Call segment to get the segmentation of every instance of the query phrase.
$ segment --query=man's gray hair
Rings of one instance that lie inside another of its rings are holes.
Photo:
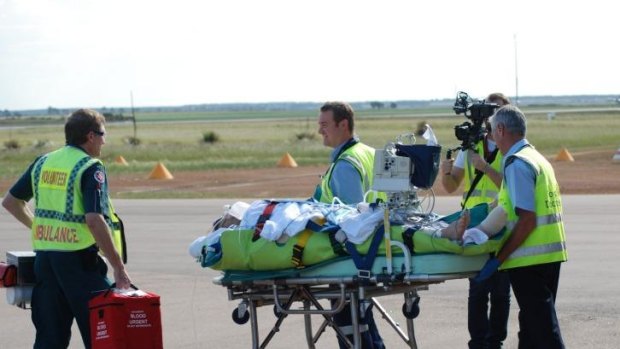
[[[507,131],[514,134],[518,134],[525,137],[527,128],[525,115],[523,113],[520,109],[513,105],[507,105],[498,109],[494,115],[490,119],[492,129],[496,128],[498,124],[503,124]]]

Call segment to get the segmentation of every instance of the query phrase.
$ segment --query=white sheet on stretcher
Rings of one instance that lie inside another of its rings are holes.
[[[293,237],[306,228],[309,220],[317,222],[323,221],[340,226],[350,241],[357,244],[363,243],[372,233],[377,225],[383,219],[383,209],[370,210],[367,205],[361,205],[359,210],[353,206],[345,205],[317,205],[311,202],[284,202],[278,204],[265,224],[259,236],[272,241],[276,241],[281,239],[283,235]],[[253,229],[268,204],[266,201],[260,200],[252,203],[246,212],[240,224],[240,228]]]

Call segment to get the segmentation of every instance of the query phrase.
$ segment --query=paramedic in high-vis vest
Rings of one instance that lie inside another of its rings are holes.
[[[506,233],[507,238],[495,258],[490,258],[474,280],[481,281],[491,276],[499,269],[507,272],[520,309],[519,317],[519,348],[555,349],[564,347],[555,307],[561,263],[567,260],[564,225],[562,219],[562,206],[559,189],[552,166],[525,138],[526,132],[526,119],[523,113],[516,107],[508,105],[501,108],[490,119],[493,137],[504,157],[503,171],[504,177],[500,190],[499,203],[507,214]]]
[[[331,203],[335,196],[346,204],[355,204],[364,201],[364,194],[372,188],[374,155],[374,149],[360,142],[354,134],[354,111],[349,104],[341,102],[327,102],[320,108],[318,133],[323,137],[323,144],[328,147],[333,148],[330,159],[331,164],[316,189],[313,198],[320,202]],[[378,331],[372,312],[372,305],[360,318],[362,348],[370,348],[379,349],[384,348],[383,341]],[[352,322],[349,304],[343,310],[334,316],[334,320],[352,342]],[[338,338],[340,349],[348,347]]]
[[[70,115],[65,124],[66,146],[37,158],[22,176],[11,188],[3,200],[3,206],[19,221],[31,230],[33,248],[36,253],[34,268],[36,280],[32,296],[32,320],[36,330],[34,348],[67,348],[70,342],[72,321],[76,320],[85,348],[91,348],[88,303],[94,291],[106,289],[111,285],[107,277],[107,265],[98,254],[99,250],[104,254],[112,268],[117,288],[129,288],[131,281],[125,269],[126,252],[122,232],[122,224],[115,214],[108,193],[108,183],[104,166],[98,158],[106,136],[104,116],[94,110],[80,109]],[[34,214],[27,205],[27,202],[34,197]]]
[[[491,136],[487,133],[484,139],[477,144],[476,150],[459,151],[456,160],[442,161],[442,184],[448,193],[455,192],[464,181],[464,190],[461,202],[462,208],[467,209],[483,203],[491,204],[496,200],[502,180],[501,166],[503,158]],[[483,282],[476,283],[469,279],[468,312],[468,329],[471,336],[467,346],[471,349],[499,349],[506,338],[510,306],[510,282],[507,274],[498,272]],[[495,103],[501,106],[510,104],[510,100],[503,93],[492,93],[486,98],[486,102]],[[474,180],[477,176],[481,176],[478,181]]]

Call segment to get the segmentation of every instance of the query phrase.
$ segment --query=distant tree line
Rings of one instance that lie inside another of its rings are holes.
[[[272,111],[295,110],[307,110],[316,111],[324,102],[270,102],[266,103],[218,103],[169,106],[135,107],[135,113],[165,112],[169,113],[180,112],[227,111]],[[615,105],[620,103],[619,95],[568,95],[566,96],[519,96],[519,105],[524,106],[549,106],[572,105]],[[451,98],[420,100],[368,101],[349,101],[355,110],[374,109],[378,110],[388,108],[394,109],[437,108],[445,108],[450,111],[455,99]],[[0,109],[0,116],[4,117],[27,116],[38,116],[42,115],[57,116],[67,115],[77,108],[57,108],[50,106],[46,109],[36,109],[13,111]],[[113,108],[101,107],[96,109],[102,113],[109,113],[113,115],[121,115],[126,112],[128,108]]]
[[[63,109],[55,108],[51,106],[48,106],[47,111],[47,115],[49,116],[53,116],[57,115],[59,116],[63,115],[67,115],[72,111],[69,109]]]
[[[132,120],[134,119],[130,116],[125,116],[121,113],[103,112],[102,114],[105,118],[107,123],[108,122],[119,121],[125,121]]]
[[[11,112],[10,110],[6,109],[0,112],[0,116],[5,117],[20,117],[23,115],[19,112],[15,111],[16,112]]]
[[[378,110],[385,108],[385,104],[384,102],[374,101],[372,102],[370,102],[371,109],[380,109]],[[396,109],[398,106],[399,105],[395,102],[390,102],[389,104],[389,108],[394,109]]]

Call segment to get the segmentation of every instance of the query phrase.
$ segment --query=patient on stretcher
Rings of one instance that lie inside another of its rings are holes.
[[[327,205],[318,206],[303,202],[286,202],[278,204],[270,218],[265,223],[259,237],[281,244],[295,236],[306,227],[308,221],[328,220],[338,225],[340,230],[335,237],[342,242],[346,240],[356,244],[364,243],[374,231],[375,227],[381,225],[383,221],[383,209],[373,209],[345,206],[336,209]],[[506,215],[502,207],[495,207],[477,226],[467,229],[471,222],[470,211],[466,210],[461,212],[459,217],[450,223],[440,220],[428,222],[417,228],[417,232],[435,238],[450,240],[455,245],[463,246],[476,245],[481,245],[502,230],[506,221]],[[204,248],[216,244],[220,241],[220,235],[232,229],[237,231],[245,229],[251,233],[256,233],[254,226],[269,201],[262,200],[250,204],[239,202],[232,205],[222,217],[214,223],[213,230],[209,235],[198,238],[191,244],[189,250],[191,256],[199,258]]]

